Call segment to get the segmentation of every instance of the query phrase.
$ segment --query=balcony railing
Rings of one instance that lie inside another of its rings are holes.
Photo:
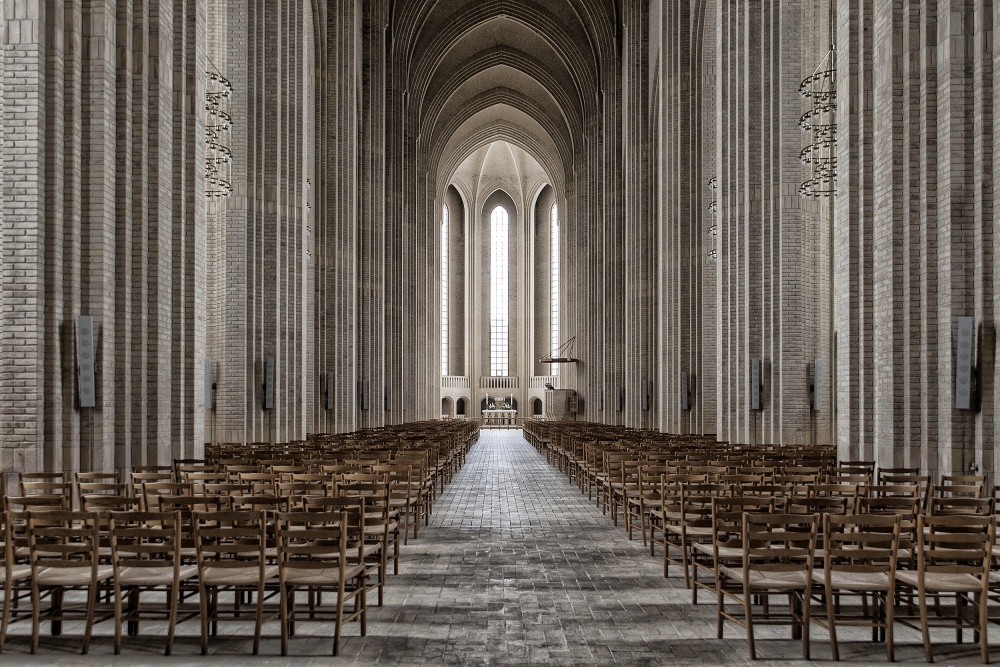
[[[544,389],[546,384],[556,385],[557,380],[557,376],[534,376],[530,378],[529,389]]]
[[[519,389],[519,380],[517,376],[482,376],[479,381],[479,388],[484,389]]]
[[[442,376],[441,387],[445,389],[467,389],[471,387],[470,379],[465,376]]]

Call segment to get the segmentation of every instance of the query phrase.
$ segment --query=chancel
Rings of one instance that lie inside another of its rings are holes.
[[[0,463],[3,661],[129,664],[200,656],[403,664],[743,664],[755,658],[792,665],[818,660],[980,663],[999,653],[1000,551],[996,539],[1000,364],[996,363],[1000,281],[995,195],[1000,189],[1000,1],[985,0],[0,0]]]

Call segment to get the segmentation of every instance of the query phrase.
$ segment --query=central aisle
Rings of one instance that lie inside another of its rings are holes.
[[[715,640],[714,604],[691,607],[689,593],[676,580],[661,577],[661,560],[650,556],[637,537],[632,543],[583,494],[526,442],[519,431],[484,430],[463,467],[435,505],[430,526],[405,548],[399,577],[389,578],[385,608],[370,610],[368,637],[358,637],[356,625],[346,626],[343,657],[374,662],[480,664],[660,664],[745,664],[746,643],[740,638]],[[711,638],[708,642],[690,641],[695,637]]]

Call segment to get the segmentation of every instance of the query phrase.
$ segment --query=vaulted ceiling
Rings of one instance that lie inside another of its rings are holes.
[[[559,189],[570,176],[585,134],[585,119],[596,112],[604,67],[616,52],[617,3],[607,0],[441,0],[435,1],[397,0],[392,9],[391,34],[395,69],[404,73],[408,113],[417,133],[421,160],[430,175],[434,173],[440,190],[469,158],[499,140],[529,155]],[[468,164],[483,164],[477,157],[473,159]]]

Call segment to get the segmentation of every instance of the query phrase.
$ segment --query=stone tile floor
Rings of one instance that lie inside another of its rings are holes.
[[[162,657],[163,627],[152,623],[143,627],[144,637],[127,639],[121,656],[111,654],[110,624],[97,624],[90,656],[78,656],[79,642],[75,637],[43,637],[40,655],[28,656],[28,622],[13,625],[0,665],[272,664],[507,665],[540,664],[565,665],[750,665],[743,630],[727,625],[725,639],[716,639],[714,605],[707,601],[695,606],[679,578],[663,579],[660,559],[651,557],[638,539],[633,542],[527,443],[517,431],[484,431],[466,464],[435,504],[431,525],[404,549],[399,575],[389,579],[384,608],[370,607],[367,637],[359,637],[357,624],[346,625],[339,658],[331,658],[330,626],[304,623],[290,643],[291,657],[280,658],[277,622],[266,625],[259,657],[249,656],[252,626],[228,625],[210,643],[211,656],[200,657],[197,620],[180,624],[173,657]],[[813,662],[801,660],[800,642],[788,639],[788,627],[762,627],[757,630],[759,659],[755,664],[789,666],[830,663],[826,630],[813,627]],[[862,665],[885,662],[884,646],[866,640],[867,629],[840,631],[842,661]],[[896,659],[903,664],[924,664],[919,632],[898,627]],[[941,644],[935,654],[938,665],[980,664],[976,647],[966,645]],[[953,633],[941,633],[940,642],[952,642]],[[72,624],[66,627],[67,636],[80,631]]]

